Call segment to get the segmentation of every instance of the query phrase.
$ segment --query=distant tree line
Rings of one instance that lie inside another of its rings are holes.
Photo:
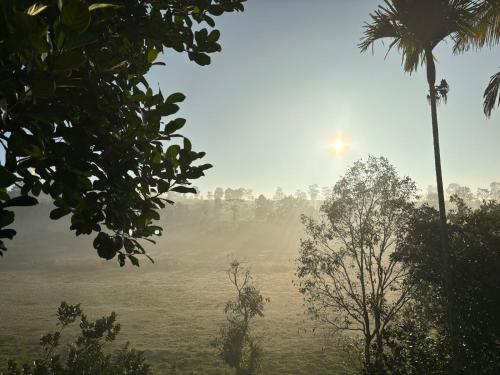
[[[267,197],[263,194],[255,195],[252,189],[244,188],[225,188],[219,187],[212,191],[202,192],[196,187],[197,193],[182,194],[178,193],[169,193],[168,198],[173,200],[177,203],[167,209],[172,213],[165,216],[168,223],[169,219],[181,222],[190,222],[202,221],[210,219],[219,222],[233,223],[254,221],[261,222],[281,222],[285,220],[297,220],[301,214],[313,215],[318,213],[322,203],[331,198],[333,188],[327,186],[321,187],[316,184],[310,184],[306,190],[297,189],[294,194],[288,194],[280,187],[276,188],[275,192],[271,197]],[[478,188],[475,192],[467,186],[454,183],[449,184],[446,190],[446,201],[450,202],[451,197],[455,196],[461,198],[469,207],[478,208],[482,203],[492,201],[500,201],[500,182],[492,182],[488,188]],[[432,207],[438,208],[438,197],[435,187],[431,186],[424,190],[415,191],[415,200],[417,205],[427,204]]]

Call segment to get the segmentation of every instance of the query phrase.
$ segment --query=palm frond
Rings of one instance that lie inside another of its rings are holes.
[[[490,81],[485,91],[483,96],[484,100],[483,107],[484,105],[484,112],[487,117],[490,117],[492,112],[496,105],[500,105],[500,100],[497,101],[498,96],[500,88],[500,72],[491,77]]]
[[[404,70],[411,73],[417,69],[420,63],[425,62],[425,49],[431,50],[446,38],[458,39],[459,35],[468,35],[472,33],[474,20],[475,0],[385,0],[383,5],[379,6],[377,10],[370,14],[371,21],[365,24],[364,31],[359,47],[363,53],[377,41],[385,39],[391,39],[387,53],[395,46],[402,55],[402,62]]]
[[[365,52],[379,40],[392,39],[387,50],[386,57],[394,47],[402,54],[402,61],[405,71],[411,72],[416,70],[423,54],[423,48],[419,46],[404,23],[400,22],[400,17],[398,10],[395,6],[393,1],[385,0],[385,6],[381,6],[374,12],[370,14],[371,22],[365,23],[363,37],[358,45],[362,53]]]
[[[473,48],[492,47],[500,42],[500,0],[483,0],[476,4],[474,12],[475,16],[472,32],[463,34],[458,37],[455,44],[454,49],[455,52],[463,52]]]

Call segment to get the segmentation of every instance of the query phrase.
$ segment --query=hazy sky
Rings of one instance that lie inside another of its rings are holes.
[[[187,95],[180,114],[189,120],[183,133],[190,137],[196,149],[208,152],[205,161],[214,164],[207,177],[195,183],[205,192],[219,186],[252,188],[258,193],[272,194],[278,185],[290,194],[311,184],[332,185],[353,161],[370,154],[387,156],[402,174],[409,175],[423,188],[435,181],[429,105],[426,98],[427,86],[423,69],[411,76],[402,71],[400,55],[395,50],[384,60],[386,49],[380,44],[373,54],[360,54],[357,44],[362,33],[363,23],[382,0],[249,0],[244,13],[228,14],[218,18],[223,51],[213,57],[211,66],[198,67],[183,55],[167,54],[167,67],[155,67],[150,77],[151,83],[158,82],[163,92],[181,91]],[[438,107],[445,186],[454,181],[475,188],[500,179],[500,119],[498,111],[489,121],[482,114],[482,93],[490,77],[500,67],[500,48],[454,56],[449,42],[436,50],[438,61],[438,79],[446,77],[451,87],[448,104]],[[341,157],[333,157],[326,148],[339,131],[351,141],[351,150]]]

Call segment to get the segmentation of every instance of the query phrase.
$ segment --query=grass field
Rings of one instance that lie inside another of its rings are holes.
[[[305,315],[301,297],[292,283],[301,229],[298,217],[290,217],[288,221],[276,224],[248,222],[216,224],[208,222],[170,224],[157,245],[148,248],[156,264],[149,264],[145,258],[140,269],[130,266],[121,269],[114,261],[108,262],[99,260],[92,248],[89,238],[77,238],[66,230],[66,222],[55,223],[41,218],[45,211],[42,206],[33,214],[21,213],[18,228],[19,234],[0,263],[0,362],[13,357],[25,360],[38,350],[38,341],[41,335],[54,327],[56,308],[62,300],[72,303],[81,303],[88,316],[96,318],[115,310],[123,327],[117,345],[130,341],[134,347],[144,351],[158,373],[166,373],[175,365],[179,374],[229,374],[217,358],[210,345],[224,320],[223,307],[233,294],[225,270],[230,260],[235,257],[250,266],[255,279],[263,294],[271,300],[265,311],[265,317],[256,322],[255,329],[266,352],[263,364],[263,374],[352,374],[354,366],[342,352],[326,344],[322,334],[312,332],[313,325]]]

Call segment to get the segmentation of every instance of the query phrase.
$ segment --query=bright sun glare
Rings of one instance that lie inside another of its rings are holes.
[[[336,152],[340,152],[344,148],[344,144],[342,140],[340,139],[334,140],[333,147]]]
[[[333,139],[329,145],[329,150],[334,156],[338,156],[344,153],[348,150],[349,146],[349,144],[344,136],[339,134]]]

